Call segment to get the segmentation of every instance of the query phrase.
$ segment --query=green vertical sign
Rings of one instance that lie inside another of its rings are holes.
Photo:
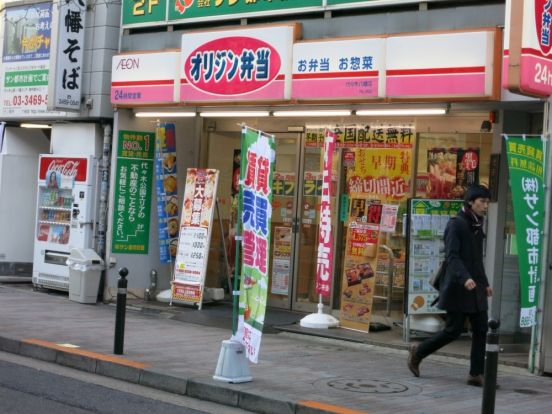
[[[520,280],[521,309],[520,320],[520,327],[530,327],[535,325],[539,293],[543,255],[542,248],[544,214],[544,188],[546,145],[543,137],[505,136],[509,171],[509,178],[512,195],[516,233],[518,245],[518,256]]]
[[[274,136],[244,127],[242,131],[242,152],[240,172],[240,218],[237,229],[241,232],[242,259],[241,264],[242,274],[240,286],[238,328],[235,336],[244,346],[247,357],[253,362],[257,363],[266,310],[269,270],[269,258],[271,238],[272,194],[272,187],[275,159],[275,143]]]
[[[119,131],[116,171],[114,209],[112,239],[112,253],[148,254],[151,198],[153,175],[153,161],[155,137],[154,132]]]

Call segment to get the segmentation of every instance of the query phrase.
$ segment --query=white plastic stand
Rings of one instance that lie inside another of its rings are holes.
[[[213,379],[230,383],[239,383],[252,381],[252,377],[250,374],[248,362],[245,353],[244,346],[239,342],[231,340],[222,341],[222,345]]]
[[[334,328],[339,326],[339,322],[336,318],[331,315],[323,313],[323,308],[322,297],[320,294],[318,306],[317,304],[318,311],[317,313],[313,313],[306,316],[300,320],[300,326],[308,328],[323,329]]]

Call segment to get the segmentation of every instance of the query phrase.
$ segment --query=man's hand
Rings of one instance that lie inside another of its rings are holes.
[[[487,287],[486,290],[487,297],[491,297],[493,293],[493,292],[491,287]]]
[[[470,278],[470,279],[467,280],[464,285],[465,288],[470,291],[474,289],[476,286],[476,284],[474,280]]]

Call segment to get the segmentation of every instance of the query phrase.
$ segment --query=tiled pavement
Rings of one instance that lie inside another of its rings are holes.
[[[406,350],[286,333],[263,335],[259,363],[250,366],[253,382],[238,384],[227,384],[212,379],[223,340],[229,339],[230,330],[176,321],[169,312],[152,313],[127,310],[123,359],[113,359],[115,307],[103,304],[87,305],[68,301],[67,296],[7,285],[0,285],[0,350],[31,356],[171,391],[263,413],[285,414],[334,413],[407,413],[412,414],[481,412],[482,390],[466,385],[467,360],[434,355],[421,364],[422,378],[414,378],[405,366]],[[496,413],[549,413],[552,394],[552,378],[528,375],[522,368],[499,366],[500,389],[496,393]],[[78,345],[83,352],[71,353],[49,343]]]

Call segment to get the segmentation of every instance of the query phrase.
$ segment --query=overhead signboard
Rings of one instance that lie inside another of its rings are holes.
[[[254,16],[295,13],[299,11],[310,11],[318,9],[322,10],[322,0],[285,0],[259,1],[237,0],[212,0],[208,1],[198,0],[123,0],[123,25],[145,25],[174,23],[176,21],[183,21],[220,20],[232,18],[242,18]]]
[[[283,26],[268,26],[246,29],[193,33],[183,34],[182,39],[182,51],[180,65],[180,101],[189,102],[272,100],[290,99],[291,94],[291,75],[292,47],[295,39],[296,25],[285,25]]]
[[[549,97],[552,93],[552,36],[551,32],[552,16],[552,1],[538,0],[515,1],[507,0],[506,5],[504,54],[503,65],[504,77],[503,86],[512,92],[539,97]]]
[[[376,98],[384,96],[383,74],[384,70],[385,38],[368,38],[366,39],[347,39],[331,41],[312,41],[296,43],[293,48],[293,67],[292,98],[308,100],[313,99],[335,99],[341,98],[356,99]]]
[[[386,58],[386,96],[390,98],[455,97],[498,97],[499,87],[493,80],[498,79],[499,64],[495,60],[495,49],[498,32],[494,29],[464,32],[453,32],[433,34],[392,36],[387,39]]]
[[[51,35],[52,3],[39,3],[30,5],[5,9],[3,25],[3,44],[2,63],[0,67],[0,92],[1,96],[0,107],[0,116],[22,118],[51,116],[55,113],[47,112],[49,66]]]
[[[112,105],[135,104],[170,103],[178,101],[178,92],[177,83],[180,52],[176,51],[162,52],[123,54],[114,56],[112,62],[111,101]]]
[[[334,9],[370,7],[419,3],[427,2],[427,0],[122,0],[122,24],[127,27],[164,25],[177,23],[248,18],[252,17],[281,15],[314,12],[321,12]]]
[[[57,109],[79,111],[81,103],[84,43],[86,22],[86,5],[85,0],[75,0],[61,3],[55,16],[53,31],[54,44],[51,62],[49,85],[49,94],[51,98],[48,105],[49,109]]]

